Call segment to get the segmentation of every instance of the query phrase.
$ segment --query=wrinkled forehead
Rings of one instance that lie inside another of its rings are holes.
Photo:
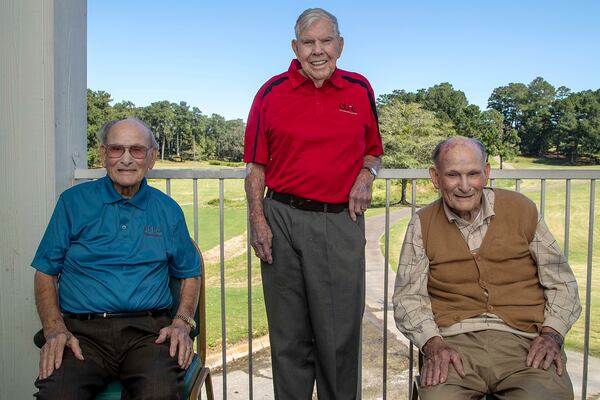
[[[337,37],[335,30],[334,23],[329,19],[325,17],[316,17],[318,18],[309,19],[306,23],[299,26],[299,35],[301,36],[305,34],[309,30],[317,24],[321,23],[325,25],[330,32],[333,37]]]
[[[140,144],[151,144],[150,131],[144,126],[138,122],[133,120],[124,120],[118,122],[111,127],[106,136],[107,142],[110,143],[115,140],[133,142],[140,142]]]
[[[469,141],[464,141],[460,140],[450,142],[442,148],[439,158],[439,167],[444,168],[447,164],[455,162],[458,160],[468,161],[480,164],[482,168],[485,166],[485,161],[481,152],[481,151],[477,145]]]

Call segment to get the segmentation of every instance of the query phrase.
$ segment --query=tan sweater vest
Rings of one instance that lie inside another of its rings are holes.
[[[544,319],[545,298],[538,277],[536,264],[529,253],[529,245],[535,235],[538,214],[535,206],[527,197],[515,192],[494,188],[495,197],[494,212],[478,253],[471,253],[465,240],[455,223],[448,221],[441,198],[418,212],[422,229],[423,244],[430,263],[428,289],[435,321],[439,327],[446,327],[465,319],[487,312],[495,314],[511,327],[526,332],[536,332],[541,329]]]

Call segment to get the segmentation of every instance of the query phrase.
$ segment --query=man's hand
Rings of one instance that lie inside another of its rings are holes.
[[[164,343],[170,337],[170,349],[169,353],[172,358],[178,355],[178,363],[181,368],[186,369],[190,366],[194,354],[193,343],[189,335],[190,327],[183,321],[179,319],[174,319],[170,326],[162,328],[159,332],[159,336],[155,342],[156,344]]]
[[[356,221],[358,215],[360,215],[366,211],[371,204],[372,192],[372,185],[375,177],[366,169],[363,168],[359,173],[349,194],[349,204],[348,211],[352,220]]]
[[[440,336],[435,336],[427,341],[423,347],[423,351],[425,355],[424,362],[421,373],[421,386],[432,386],[445,382],[448,376],[449,366],[450,362],[461,377],[466,375],[458,352],[448,347]]]
[[[562,375],[563,369],[563,365],[561,355],[562,336],[556,331],[550,327],[544,326],[542,329],[541,334],[532,341],[532,344],[527,357],[526,364],[529,367],[540,368],[547,370],[554,361],[556,365],[556,371],[558,375]]]
[[[69,332],[65,327],[44,333],[47,342],[42,347],[40,352],[39,371],[39,379],[42,380],[47,378],[57,369],[61,367],[65,347],[68,347],[73,353],[77,359],[84,360],[78,339]]]
[[[272,239],[273,237],[272,232],[266,220],[264,217],[251,218],[250,227],[251,225],[251,244],[257,257],[266,262],[272,264],[273,260],[271,251],[272,247]]]

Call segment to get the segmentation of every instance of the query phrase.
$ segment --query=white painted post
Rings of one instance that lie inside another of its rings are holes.
[[[52,211],[58,194],[72,183],[74,166],[86,167],[86,0],[0,0],[0,223],[2,227],[0,233],[0,399],[31,398],[34,391],[33,383],[37,375],[38,353],[32,342],[33,335],[40,327],[34,304],[33,289],[33,269],[29,266]]]

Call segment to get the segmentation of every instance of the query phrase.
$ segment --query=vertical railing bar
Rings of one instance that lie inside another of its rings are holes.
[[[389,251],[390,213],[390,180],[389,177],[386,181],[386,200],[385,223],[385,235],[384,258],[384,288],[383,311],[384,311],[383,340],[383,400],[386,400],[387,396],[387,371],[388,329],[388,283],[389,279],[388,275]]]
[[[520,188],[521,180],[522,179],[518,178],[515,181],[515,190],[516,192],[520,192]]]
[[[546,180],[547,179],[543,178],[541,180],[541,185],[540,204],[540,214],[542,218],[544,217],[545,205],[545,194],[546,184]]]
[[[496,181],[492,178],[490,178],[490,187],[493,188],[494,186],[494,182]]]
[[[565,221],[564,244],[564,254],[567,262],[569,258],[569,249],[570,217],[570,209],[571,187],[571,180],[569,177],[566,181],[565,205]]]
[[[171,196],[171,178],[167,178],[166,181],[166,193],[170,198]]]
[[[221,325],[222,333],[221,337],[222,345],[223,396],[223,400],[227,400],[227,353],[226,346],[227,348],[226,335],[226,318],[225,295],[225,289],[224,250],[224,178],[219,178],[219,198],[220,240],[220,264],[221,286]]]
[[[415,216],[414,215],[416,212],[416,179],[412,178],[414,179],[411,179],[411,216]]]
[[[588,241],[586,287],[585,325],[584,336],[583,368],[582,381],[582,399],[585,400],[587,397],[587,388],[589,353],[589,334],[590,326],[591,304],[592,269],[593,232],[594,226],[595,185],[597,180],[591,178],[590,191],[589,220],[588,229]]]
[[[414,346],[412,342],[409,342],[409,370],[408,389],[409,399],[412,395],[412,385],[414,373],[414,365],[413,367],[414,359]],[[411,217],[415,216],[416,210],[416,179],[412,178],[411,181],[412,186],[411,191]]]
[[[194,240],[197,244],[198,242],[198,179],[194,177],[193,182],[193,209],[194,229]]]
[[[249,207],[247,203],[247,256],[248,278],[248,368],[249,388],[248,392],[249,398],[251,400],[253,399],[253,357],[252,340],[253,336],[252,315],[252,251],[250,241],[250,216]]]

